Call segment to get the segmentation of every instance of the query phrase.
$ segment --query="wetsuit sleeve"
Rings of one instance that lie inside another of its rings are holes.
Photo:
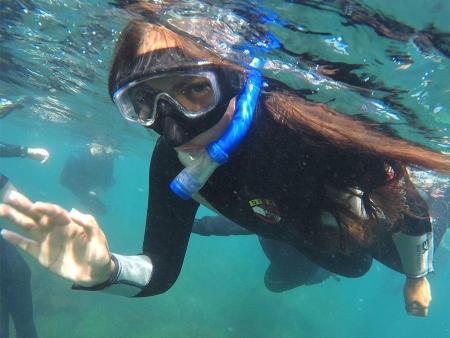
[[[28,148],[24,146],[18,145],[12,145],[8,144],[0,143],[0,157],[25,157],[27,154]]]
[[[432,226],[427,204],[422,198],[410,180],[405,176],[405,200],[408,210],[403,215],[400,227],[400,231],[393,234],[393,239],[402,263],[403,270],[406,276],[413,278],[420,278],[426,276],[428,273],[433,271],[433,233]]]
[[[165,292],[174,284],[180,272],[184,258],[194,218],[199,204],[192,200],[186,201],[179,198],[169,189],[169,182],[183,169],[174,150],[169,147],[161,137],[155,147],[150,165],[149,184],[149,196],[145,234],[142,254],[131,256],[124,256],[113,253],[111,257],[115,263],[115,269],[109,281],[89,288],[74,285],[73,288],[93,291],[97,290],[129,297],[139,297],[155,295]]]
[[[247,235],[254,234],[249,231],[228,219],[224,217],[220,216],[205,216],[200,219],[196,219],[192,228],[192,232],[200,235],[207,236],[213,235],[218,236],[241,235]]]
[[[192,200],[182,200],[171,191],[169,185],[171,181],[183,168],[177,157],[176,152],[168,146],[164,139],[160,138],[157,143],[151,160],[149,180],[150,184],[146,226],[143,247],[144,254],[150,257],[153,267],[152,276],[150,281],[138,296],[148,296],[162,293],[169,289],[175,282],[180,272],[184,258],[194,219],[199,204]]]

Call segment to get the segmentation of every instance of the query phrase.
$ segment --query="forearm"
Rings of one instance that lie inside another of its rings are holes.
[[[24,146],[18,145],[12,145],[8,144],[0,143],[0,157],[23,157],[27,156],[28,152],[28,148]]]
[[[213,235],[218,236],[241,235],[248,235],[253,234],[247,230],[239,225],[226,218],[222,216],[205,216],[200,219],[196,219],[193,225],[192,232],[200,235],[207,236]]]
[[[114,268],[109,279],[105,282],[90,288],[75,287],[79,289],[100,290],[110,293],[131,297],[149,296],[163,293],[171,287],[178,277],[184,258],[191,230],[191,225],[198,207],[198,203],[191,201],[185,201],[180,199],[172,193],[168,187],[170,181],[174,176],[172,172],[167,172],[168,167],[178,172],[181,170],[175,152],[161,141],[159,140],[152,156],[149,177],[150,185],[146,224],[143,247],[144,254],[132,256],[124,256],[116,254],[110,254],[114,264]]]
[[[433,271],[433,237],[432,232],[425,233],[421,235],[409,235],[402,232],[393,233],[393,239],[402,263],[403,270],[406,276],[410,278],[420,278],[425,276],[429,273]]]
[[[397,249],[398,254],[401,260],[402,267],[406,278],[403,290],[406,311],[411,314],[417,316],[426,316],[428,313],[428,309],[432,298],[430,286],[426,277],[429,273],[433,271],[433,237],[431,223],[426,214],[418,214],[422,216],[413,217],[407,213],[404,217],[406,227],[402,227],[402,230],[393,234],[393,240]]]
[[[406,192],[405,194],[408,211],[404,213],[401,220],[400,231],[393,234],[393,239],[400,257],[405,275],[410,278],[420,278],[426,276],[429,272],[433,271],[433,231],[427,205],[421,197],[411,182],[407,181],[405,187]]]

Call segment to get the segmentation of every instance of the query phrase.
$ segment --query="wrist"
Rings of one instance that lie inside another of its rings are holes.
[[[114,260],[112,254],[110,257],[110,260],[103,283],[111,283],[114,278],[117,271],[115,258]]]
[[[103,291],[108,293],[131,297],[139,295],[150,282],[153,271],[153,265],[150,258],[143,254],[132,256],[126,256],[115,254],[111,254],[111,258],[114,262],[114,271],[108,280],[104,283],[86,287],[79,285],[73,285],[72,288],[77,290],[98,291]]]
[[[109,263],[107,267],[101,277],[97,278],[97,282],[93,285],[97,285],[102,284],[100,285],[106,284],[108,285],[112,283],[116,277],[118,268],[116,261],[113,257],[115,256],[111,255]]]
[[[76,284],[82,287],[89,288],[101,289],[108,286],[112,283],[115,278],[117,274],[117,268],[115,260],[110,255],[110,260],[106,267],[95,276],[91,277],[89,282],[80,282]]]
[[[419,283],[423,282],[424,278],[426,281],[426,276],[416,277],[418,278],[406,276],[406,284],[411,285],[419,284]]]
[[[27,157],[30,156],[30,148],[29,148],[25,146],[21,146],[20,148],[21,152],[21,156],[23,157]]]
[[[409,280],[419,280],[424,278],[427,276],[414,277],[410,276],[406,276],[406,279]]]

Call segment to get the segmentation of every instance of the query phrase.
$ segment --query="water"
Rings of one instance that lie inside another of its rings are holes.
[[[442,0],[396,2],[383,0],[363,1],[278,1],[251,3],[246,1],[196,2],[180,1],[170,7],[165,16],[174,26],[185,29],[232,59],[247,63],[251,57],[242,50],[273,46],[278,40],[280,47],[257,53],[265,56],[265,75],[279,78],[312,100],[324,102],[347,114],[365,116],[393,128],[398,135],[443,152],[449,152],[450,102],[448,79],[450,67],[450,2]],[[429,317],[423,319],[406,316],[401,293],[403,277],[376,263],[364,278],[354,279],[328,280],[321,285],[299,288],[279,294],[269,293],[262,284],[267,262],[254,236],[219,238],[192,236],[181,275],[171,290],[162,296],[139,299],[127,299],[96,293],[70,291],[70,284],[50,275],[27,257],[31,269],[36,326],[41,337],[377,337],[450,337],[449,251],[442,250],[436,257],[437,273],[430,277],[433,299]],[[9,177],[19,189],[33,199],[57,202],[67,208],[81,207],[76,197],[59,184],[59,176],[66,158],[73,149],[98,137],[115,148],[119,153],[115,161],[115,185],[102,195],[109,212],[97,218],[108,238],[110,247],[115,253],[134,254],[140,251],[146,211],[148,162],[156,137],[141,128],[126,123],[110,100],[106,89],[108,69],[119,33],[126,22],[125,14],[107,1],[2,1],[0,8],[0,98],[20,104],[0,121],[0,141],[48,148],[52,155],[46,166],[30,160],[0,159],[1,171]],[[213,20],[205,37],[205,30],[183,26],[183,19],[195,16]]]

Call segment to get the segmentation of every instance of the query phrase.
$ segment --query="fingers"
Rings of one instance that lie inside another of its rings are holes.
[[[9,193],[4,202],[19,212],[32,219],[38,222],[42,215],[33,210],[33,203],[27,197],[15,190],[14,190]]]
[[[40,162],[41,164],[45,164],[48,160],[50,156],[49,152],[47,150],[43,149],[41,149],[41,156],[42,160]]]
[[[31,208],[33,204],[27,197],[15,190],[12,190],[5,198],[4,202],[7,204],[12,206],[19,211],[23,213],[27,213],[27,211]]]
[[[10,243],[18,247],[24,251],[28,253],[37,258],[39,254],[40,250],[38,249],[40,248],[38,243],[32,240],[22,236],[14,232],[4,229],[2,229],[0,233],[3,238],[4,239]]]
[[[0,215],[8,219],[19,226],[24,228],[26,231],[32,225],[30,221],[34,221],[36,226],[62,226],[70,223],[70,218],[66,210],[59,206],[54,204],[40,202],[32,203],[28,198],[16,191],[12,191],[5,200],[5,205],[0,209],[2,213]]]
[[[73,222],[82,227],[85,231],[88,237],[92,237],[94,233],[94,232],[98,227],[98,225],[94,217],[91,215],[81,213],[77,210],[76,209],[72,209],[69,214]]]
[[[48,151],[46,149],[40,148],[28,148],[28,150],[27,152],[29,157],[35,160],[37,160],[41,162],[41,163],[45,163],[48,159],[50,155]]]
[[[40,202],[36,202],[31,208],[30,212],[34,215],[38,215],[38,221],[40,225],[45,226],[62,226],[66,225],[72,221],[67,211],[58,205],[49,203]]]
[[[405,307],[407,312],[412,315],[417,316],[427,316],[430,303],[432,299],[431,294],[430,286],[426,277],[419,278],[407,278],[405,283],[404,290]]]
[[[33,210],[33,203],[24,195],[15,190],[12,190],[5,199],[5,203],[11,206],[16,210],[21,213],[37,222],[42,215]]]
[[[428,315],[428,310],[429,310],[428,306],[424,306],[422,305],[418,302],[414,301],[414,302],[407,304],[406,311],[410,314],[416,316],[420,316],[424,317]]]
[[[35,221],[31,218],[20,212],[14,208],[10,206],[5,204],[1,204],[0,207],[0,217],[2,217],[8,220],[16,225],[26,231],[30,231],[36,229],[37,225]]]

